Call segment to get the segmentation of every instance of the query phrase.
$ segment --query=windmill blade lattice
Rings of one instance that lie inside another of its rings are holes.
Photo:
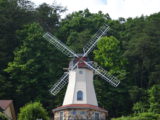
[[[63,43],[50,33],[48,33],[48,32],[43,35],[44,38],[53,45],[59,50],[66,55],[74,58],[72,62],[75,60],[77,62],[73,64],[74,65],[68,68],[69,72],[65,72],[61,78],[56,82],[50,90],[50,91],[54,96],[59,93],[62,88],[68,83],[68,79],[69,73],[75,69],[76,68],[82,67],[83,69],[83,65],[82,64],[78,64],[84,62],[88,67],[89,68],[93,70],[102,78],[106,81],[108,82],[115,87],[117,87],[119,85],[120,81],[115,77],[111,75],[101,67],[99,66],[95,63],[89,63],[92,61],[88,61],[85,59],[89,53],[93,50],[97,43],[100,39],[110,28],[109,26],[105,24],[105,25],[100,28],[92,38],[85,46],[83,49],[84,53],[82,56],[78,54],[77,54],[71,49]]]
[[[78,57],[76,53],[68,47],[54,36],[50,33],[48,33],[48,32],[44,34],[43,37],[52,44],[59,50],[66,55],[70,57]]]
[[[68,83],[68,79],[69,73],[67,72],[65,72],[59,80],[60,81],[57,81],[49,91],[52,92],[50,93],[54,95],[54,96],[58,93],[59,93],[62,88]]]
[[[54,96],[59,93],[62,88],[68,83],[68,79],[69,73],[67,72],[65,72],[59,80],[59,81],[56,82],[50,90],[51,94],[55,95]],[[76,68],[79,62],[77,62],[71,69],[74,70],[72,69]]]
[[[93,50],[97,43],[100,39],[110,28],[109,26],[105,24],[105,25],[100,28],[88,43],[84,46],[83,51],[84,51],[84,55],[82,56],[86,56]]]
[[[111,84],[112,86],[117,87],[119,85],[120,81],[115,77],[109,74],[107,74],[109,73],[100,66],[98,66],[98,64],[94,62],[93,64],[90,64],[84,61],[84,62],[89,68],[94,70],[99,76]]]

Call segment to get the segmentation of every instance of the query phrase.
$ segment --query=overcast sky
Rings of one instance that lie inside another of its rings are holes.
[[[124,18],[141,16],[142,14],[145,15],[149,15],[153,13],[156,13],[160,11],[160,0],[31,0],[37,5],[38,5],[44,2],[51,4],[55,1],[56,1],[56,3],[65,7],[67,7],[68,11],[64,14],[72,13],[74,11],[83,10],[87,8],[92,12],[94,13],[100,11],[100,10],[104,12],[102,13],[109,13],[110,17],[113,19],[117,19],[120,17],[124,17]]]

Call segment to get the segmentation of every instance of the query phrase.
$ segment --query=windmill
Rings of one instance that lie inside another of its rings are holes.
[[[95,62],[89,60],[88,55],[94,48],[102,36],[106,34],[106,32],[111,28],[106,24],[101,27],[91,39],[83,48],[83,54],[77,54],[71,49],[51,34],[47,32],[43,36],[46,40],[52,44],[60,51],[67,56],[72,58],[69,64],[68,72],[65,72],[62,76],[58,81],[58,82],[54,84],[50,91],[54,96],[58,94],[65,85],[68,84],[66,92],[63,103],[63,106],[60,107],[54,110],[54,113],[57,113],[57,117],[59,113],[59,118],[63,118],[64,116],[62,111],[67,105],[67,110],[68,108],[72,108],[72,110],[76,108],[80,108],[82,109],[86,108],[95,109],[99,111],[98,113],[102,113],[107,111],[104,110],[104,111],[100,108],[98,107],[97,100],[93,83],[93,78],[94,74],[95,74],[99,75],[102,79],[106,81],[113,86],[116,87],[119,85],[120,81],[115,77],[111,75],[105,70]],[[100,116],[99,114],[95,114],[94,119],[95,117],[99,118]],[[76,118],[72,116],[72,118],[74,118],[75,119]]]

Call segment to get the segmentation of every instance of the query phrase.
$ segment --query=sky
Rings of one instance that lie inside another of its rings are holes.
[[[113,19],[117,19],[120,17],[128,18],[129,17],[138,17],[142,15],[149,15],[155,13],[160,12],[160,0],[30,0],[33,2],[37,5],[38,5],[45,2],[49,4],[51,4],[54,2],[55,2],[59,5],[66,7],[68,10],[62,15],[64,16],[75,11],[83,10],[87,8],[93,13],[98,13],[96,12],[101,11],[104,13],[109,13],[110,17]]]

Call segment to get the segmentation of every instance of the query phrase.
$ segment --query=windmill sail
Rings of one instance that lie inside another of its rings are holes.
[[[105,25],[100,28],[88,43],[84,46],[83,51],[84,51],[84,55],[82,56],[86,56],[93,50],[97,43],[100,39],[110,28],[109,26],[105,24]]]
[[[117,87],[119,85],[120,81],[115,77],[109,74],[108,73],[107,71],[102,68],[102,67],[97,65],[96,63],[90,64],[84,61],[84,62],[89,68],[93,70],[102,78],[111,84],[112,86]]]
[[[111,75],[101,67],[94,63],[88,63],[92,61],[88,61],[85,59],[84,58],[93,50],[97,43],[100,39],[110,28],[109,26],[105,24],[105,25],[101,27],[98,31],[87,44],[83,47],[84,54],[81,56],[77,54],[71,49],[68,47],[54,36],[47,32],[43,36],[46,40],[52,44],[59,50],[66,55],[70,57],[74,57],[75,61],[76,61],[73,66],[68,69],[69,71],[70,72],[74,70],[76,68],[82,67],[84,65],[80,63],[85,63],[88,67],[89,68],[93,70],[102,78],[106,81],[108,82],[115,87],[117,87],[119,85],[120,81],[115,77]],[[54,96],[58,93],[59,93],[62,88],[68,83],[68,79],[69,73],[67,72],[68,73],[64,73],[62,77],[58,80],[58,82],[54,84],[50,91]]]
[[[69,73],[67,72],[68,73],[65,72],[59,80],[58,82],[53,85],[53,86],[50,90],[51,94],[55,95],[54,96],[58,93],[59,93],[59,92],[68,82],[68,77]]]
[[[76,53],[68,47],[54,36],[47,32],[47,33],[44,34],[43,37],[52,44],[59,50],[66,55],[70,57],[78,57]]]

